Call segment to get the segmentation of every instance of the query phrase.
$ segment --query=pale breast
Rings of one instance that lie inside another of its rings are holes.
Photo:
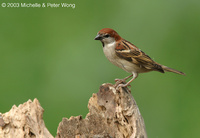
[[[111,43],[113,44],[108,44],[104,46],[103,50],[105,55],[110,62],[115,65],[121,68],[127,72],[132,73],[132,72],[136,72],[137,73],[139,69],[140,68],[136,65],[130,62],[125,60],[125,59],[120,58],[116,55],[115,48],[115,43]]]

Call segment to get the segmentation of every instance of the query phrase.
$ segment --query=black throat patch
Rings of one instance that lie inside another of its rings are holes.
[[[101,41],[103,47],[104,47],[104,43]]]

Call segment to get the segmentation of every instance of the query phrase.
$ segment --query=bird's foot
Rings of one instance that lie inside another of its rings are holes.
[[[126,83],[126,79],[115,79],[116,84],[115,85],[114,87],[117,89],[121,88],[119,87],[124,87],[131,86],[130,83]]]
[[[120,84],[121,83],[126,83],[125,79],[115,79],[115,82]]]
[[[126,91],[130,93],[131,93],[131,90],[127,86],[131,86],[131,85],[126,83],[126,84],[118,84],[118,85],[115,85],[115,88],[117,91],[120,91],[121,89],[124,89]],[[122,88],[120,89],[120,88]]]
[[[123,87],[132,86],[129,84],[118,84],[116,88],[117,89],[119,89],[119,87]]]

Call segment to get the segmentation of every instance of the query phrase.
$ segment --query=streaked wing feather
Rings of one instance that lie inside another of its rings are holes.
[[[117,44],[116,49],[116,54],[120,57],[125,59],[141,67],[145,68],[149,70],[156,70],[160,72],[164,73],[164,71],[160,65],[154,61],[147,55],[142,51],[136,47],[136,46],[125,40],[122,40],[122,42]]]

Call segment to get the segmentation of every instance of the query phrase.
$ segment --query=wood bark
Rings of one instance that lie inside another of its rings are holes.
[[[100,86],[99,92],[93,94],[88,103],[89,112],[84,120],[81,115],[79,116],[67,118],[63,118],[59,125],[57,129],[57,133],[56,138],[147,138],[144,121],[141,115],[138,107],[135,101],[128,88],[120,88],[116,90],[114,85],[106,83]],[[14,105],[10,111],[4,114],[0,115],[0,138],[14,137],[19,138],[25,137],[28,138],[51,138],[53,137],[49,132],[45,126],[43,119],[43,114],[44,110],[40,105],[38,100],[36,98],[33,102],[30,100],[23,104],[17,107]],[[67,109],[62,108],[66,111]]]

